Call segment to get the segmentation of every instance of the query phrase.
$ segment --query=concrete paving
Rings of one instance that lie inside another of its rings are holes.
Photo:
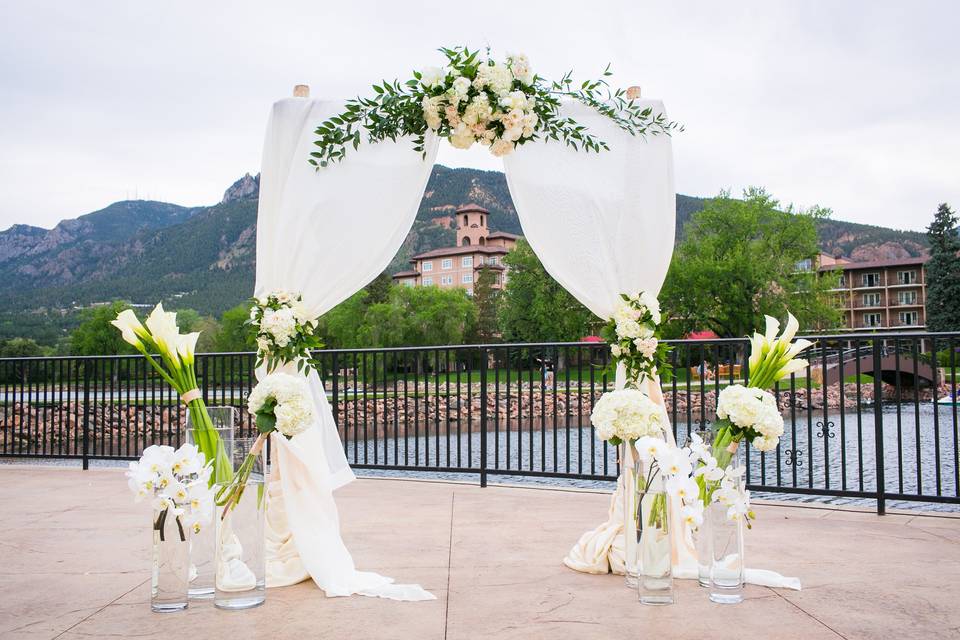
[[[361,597],[328,599],[311,583],[269,591],[265,606],[245,612],[221,612],[206,604],[193,605],[183,614],[152,614],[149,609],[149,515],[144,506],[133,505],[120,471],[4,466],[0,476],[0,638],[311,638],[428,640],[482,638],[618,639],[625,638],[804,638],[960,638],[960,518],[911,514],[878,516],[870,512],[767,504],[757,506],[758,524],[747,534],[748,564],[801,577],[803,592],[748,587],[746,602],[736,606],[714,605],[693,581],[679,581],[679,603],[670,607],[642,607],[619,576],[587,576],[568,570],[559,562],[574,540],[604,517],[609,497],[603,493],[400,480],[362,479],[338,491],[343,533],[359,567],[419,583],[437,595],[436,602],[404,603]]]

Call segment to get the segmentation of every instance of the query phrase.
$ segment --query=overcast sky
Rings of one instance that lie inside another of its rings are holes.
[[[960,78],[956,37],[959,2],[799,1],[715,2],[576,1],[392,2],[223,2],[174,0],[161,2],[4,0],[0,5],[0,230],[16,222],[47,226],[133,196],[190,205],[212,204],[240,174],[257,172],[268,106],[298,83],[309,83],[315,96],[355,96],[381,78],[407,77],[411,69],[440,62],[436,47],[464,43],[474,47],[492,46],[496,53],[525,51],[540,74],[552,78],[572,67],[580,78],[594,75],[612,61],[618,85],[640,84],[645,96],[663,98],[671,116],[687,126],[675,141],[676,181],[680,193],[704,196],[761,184],[785,202],[832,207],[835,218],[912,229],[923,229],[940,201],[960,207]],[[500,162],[480,150],[463,152],[444,146],[439,163],[497,169]]]

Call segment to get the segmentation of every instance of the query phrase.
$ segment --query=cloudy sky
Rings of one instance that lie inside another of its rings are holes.
[[[438,62],[435,47],[461,43],[527,53],[539,74],[554,78],[572,67],[580,77],[595,74],[610,60],[620,85],[641,85],[646,96],[663,98],[671,116],[687,126],[674,142],[678,191],[702,196],[761,184],[785,202],[832,207],[835,218],[922,230],[940,201],[960,207],[960,75],[956,68],[955,26],[960,22],[960,3],[855,1],[656,2],[617,0],[602,2],[488,0],[484,2],[224,2],[175,0],[162,2],[5,0],[0,6],[0,230],[16,222],[47,226],[126,198],[149,198],[189,205],[216,203],[227,185],[246,171],[257,172],[268,106],[299,82],[311,85],[314,96],[355,96],[379,78],[405,77],[411,69]],[[498,161],[480,150],[463,152],[447,147],[440,154],[442,164],[498,169]]]

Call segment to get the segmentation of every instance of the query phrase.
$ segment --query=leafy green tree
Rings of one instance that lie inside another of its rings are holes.
[[[245,302],[225,311],[221,317],[219,328],[212,343],[213,350],[219,352],[244,352],[256,350],[255,332],[251,326],[245,323],[249,320],[250,304]]]
[[[100,305],[83,310],[81,314],[81,324],[71,333],[71,352],[76,355],[104,355],[127,354],[135,353],[134,349],[122,339],[120,332],[109,323],[122,311],[130,307],[129,303],[122,301],[115,301],[106,305]]]
[[[927,325],[930,331],[960,331],[960,256],[960,238],[958,238],[958,219],[956,215],[946,203],[941,203],[927,232],[931,247],[931,256],[927,266],[927,301],[926,305]]]
[[[498,316],[501,290],[494,288],[499,271],[489,268],[480,268],[475,284],[473,299],[477,313],[477,338],[484,343],[489,343],[499,338],[500,334]]]
[[[461,344],[476,328],[476,308],[463,289],[443,289],[436,287],[410,287],[394,285],[387,302],[370,305],[356,336],[363,345],[385,347]]]
[[[817,221],[829,216],[829,210],[815,207],[807,211],[795,211],[792,206],[784,207],[762,188],[749,188],[741,201],[725,192],[713,199],[687,223],[684,233],[685,240],[676,248],[660,298],[667,317],[671,319],[667,334],[675,336],[699,329],[710,329],[725,337],[746,336],[763,325],[762,316],[766,314],[783,319],[788,310],[796,316],[804,331],[833,328],[839,325],[840,317],[835,298],[829,291],[836,280],[816,275],[816,259],[818,254]]]
[[[44,355],[44,350],[35,340],[27,338],[18,337],[3,341],[0,341],[0,357],[6,358],[25,357],[31,357]]]
[[[383,272],[363,288],[368,293],[367,300],[368,304],[372,304],[384,302],[388,300],[391,288],[393,285],[392,279],[387,272]]]
[[[547,341],[570,341],[577,340],[590,333],[591,327],[600,321],[548,274],[538,258],[524,239],[520,239],[514,249],[504,257],[503,262],[509,269],[508,280],[500,301],[499,316],[501,330],[506,341],[532,342]]]
[[[320,317],[320,333],[326,345],[331,348],[358,348],[364,346],[360,343],[358,332],[363,322],[364,316],[369,306],[370,293],[366,289],[362,289]],[[389,295],[382,300],[387,301]]]

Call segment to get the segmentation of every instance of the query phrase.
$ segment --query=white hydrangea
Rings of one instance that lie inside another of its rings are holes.
[[[766,437],[779,437],[783,432],[783,419],[779,412],[774,396],[765,390],[739,385],[732,385],[721,390],[718,400],[717,413],[718,418],[730,420],[734,424],[744,429],[751,428],[757,431]]]
[[[499,63],[492,64],[494,65],[483,64],[478,68],[476,77],[472,85],[478,90],[488,87],[499,96],[503,96],[511,91],[513,80],[513,75],[508,67]]]
[[[508,140],[505,140],[501,138],[492,142],[491,147],[491,152],[494,156],[499,157],[505,156],[511,153],[514,149],[514,143]]]
[[[265,310],[261,321],[260,330],[271,335],[275,343],[281,347],[286,346],[296,334],[297,330],[297,320],[291,307],[285,307],[277,310],[269,309]]]
[[[662,409],[641,391],[634,389],[622,389],[603,394],[593,409],[590,417],[600,439],[607,440],[616,437],[624,441],[633,441],[645,436],[653,436],[662,435],[664,428]]]
[[[272,398],[277,402],[272,412],[276,419],[276,429],[289,438],[306,430],[316,420],[309,388],[304,377],[277,372],[267,376],[256,385],[248,397],[247,404],[248,412],[254,416],[261,411],[268,400]]]
[[[621,338],[633,339],[640,338],[643,331],[641,324],[634,320],[625,320],[616,324],[616,334]]]
[[[638,338],[634,340],[634,344],[640,354],[647,358],[653,358],[656,353],[659,343],[656,338]]]

